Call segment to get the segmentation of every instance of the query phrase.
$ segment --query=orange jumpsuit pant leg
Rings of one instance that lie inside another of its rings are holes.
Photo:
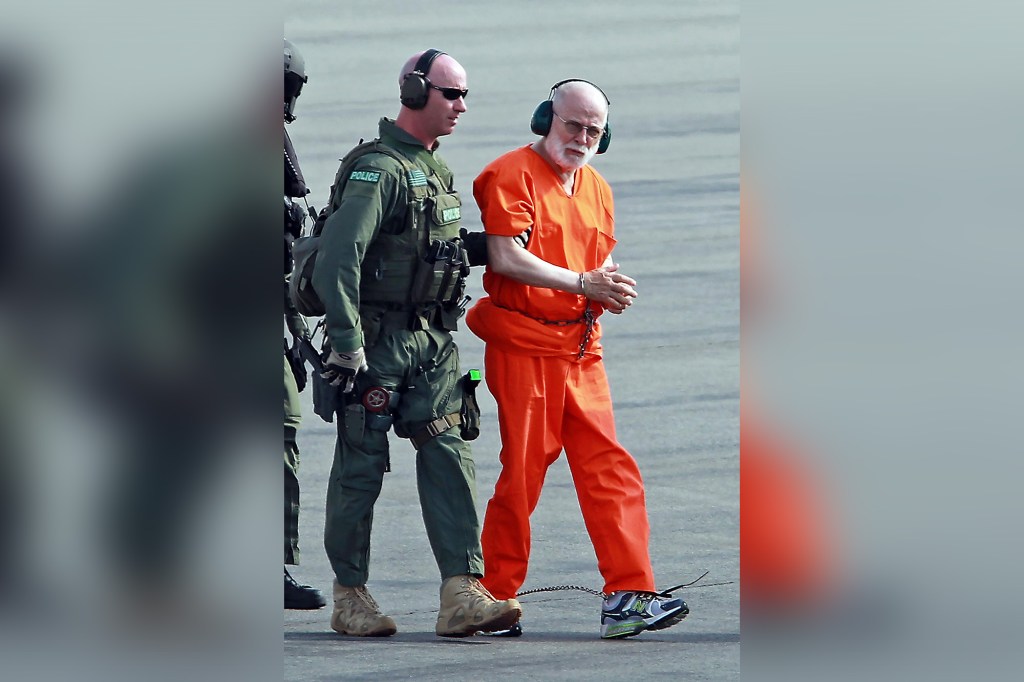
[[[603,363],[600,358],[589,357],[578,363],[571,363],[566,382],[566,411],[563,425],[562,438],[584,520],[598,559],[598,568],[605,581],[604,593],[619,590],[653,591],[655,587],[649,552],[649,526],[642,478],[636,461],[617,440],[610,391]]]
[[[529,517],[537,506],[547,469],[561,453],[562,414],[565,386],[565,362],[561,368],[543,358],[509,354],[488,345],[485,350],[486,383],[497,403],[499,427],[502,445],[500,459],[502,466],[493,495],[487,505],[481,537],[485,570],[482,583],[498,600],[514,597],[526,579],[531,538]]]

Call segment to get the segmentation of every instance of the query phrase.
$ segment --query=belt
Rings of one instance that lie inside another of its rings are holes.
[[[531,315],[522,311],[510,308],[494,303],[496,307],[516,313],[546,325],[555,326],[569,326],[575,324],[586,324],[580,344],[577,357],[583,358],[587,346],[590,340],[596,320],[588,302],[585,307],[583,313],[580,318],[565,320],[551,320]]]

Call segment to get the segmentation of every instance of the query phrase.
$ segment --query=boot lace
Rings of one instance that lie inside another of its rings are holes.
[[[470,598],[474,603],[481,602],[492,603],[497,601],[482,584],[478,579],[471,576],[462,580],[458,591],[459,594]]]
[[[354,588],[354,592],[358,599],[368,606],[375,615],[382,615],[379,605],[377,603],[367,590],[365,586]]]

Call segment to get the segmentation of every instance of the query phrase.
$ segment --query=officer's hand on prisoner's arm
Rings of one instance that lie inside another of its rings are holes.
[[[460,230],[460,238],[462,239],[464,248],[467,254],[470,266],[488,265],[487,237],[485,232],[468,232],[463,226]]]
[[[343,393],[350,393],[353,389],[356,375],[360,372],[368,370],[368,366],[365,361],[364,349],[360,347],[353,351],[340,353],[332,350],[324,365],[324,370],[320,376],[332,386],[341,387]]]
[[[629,307],[637,296],[635,280],[618,272],[618,264],[609,263],[593,270],[583,273],[582,286],[582,293],[589,299],[600,303],[610,312],[619,314]]]

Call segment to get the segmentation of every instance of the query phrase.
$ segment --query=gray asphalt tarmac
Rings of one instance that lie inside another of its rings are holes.
[[[680,590],[692,614],[678,626],[625,641],[599,640],[599,598],[576,590],[523,596],[525,635],[519,639],[440,639],[433,634],[440,580],[424,532],[415,489],[414,452],[408,442],[392,437],[392,467],[375,511],[370,591],[399,625],[398,635],[383,639],[342,638],[329,629],[330,610],[284,613],[284,680],[468,680],[472,679],[583,680],[631,678],[739,679],[739,109],[739,10],[736,2],[552,3],[458,3],[413,17],[402,15],[408,4],[383,1],[356,8],[307,0],[286,2],[286,34],[305,56],[309,79],[297,106],[298,120],[289,127],[317,208],[324,204],[340,157],[361,138],[374,137],[378,118],[397,114],[398,70],[410,53],[433,46],[451,53],[469,73],[468,111],[441,149],[465,198],[464,223],[471,230],[482,229],[471,196],[471,181],[487,162],[505,151],[532,141],[528,119],[553,82],[570,77],[587,78],[603,88],[611,100],[612,145],[594,164],[615,190],[618,244],[613,257],[638,282],[639,300],[622,316],[604,315],[604,343],[620,439],[637,459],[645,479],[656,579],[662,589],[709,573],[702,583],[728,583]],[[602,586],[564,458],[552,465],[533,523],[534,546],[525,590],[559,585]],[[332,575],[322,545],[324,500],[336,431],[313,414],[308,391],[303,393],[305,419],[299,433],[303,511],[300,520],[302,563],[293,574],[329,594]],[[497,479],[499,442],[493,398],[482,390],[482,436],[473,442],[481,511]],[[483,343],[465,328],[457,333],[464,368],[482,367]],[[470,295],[482,296],[479,270],[473,273]]]

